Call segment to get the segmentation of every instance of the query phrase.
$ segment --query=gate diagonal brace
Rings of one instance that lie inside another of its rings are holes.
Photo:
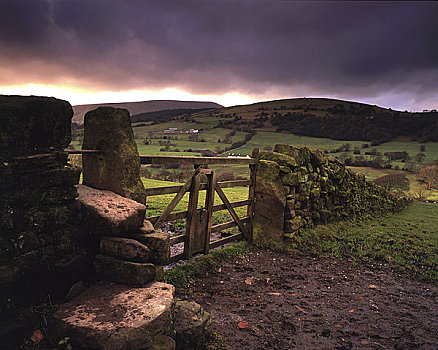
[[[245,237],[246,240],[250,240],[249,239],[246,228],[240,220],[223,191],[218,183],[216,183],[215,189],[221,199],[230,213],[233,219],[237,224],[239,228]]]
[[[179,202],[180,202],[184,195],[190,188],[194,177],[198,175],[200,171],[201,170],[197,167],[188,181],[187,181],[165,210],[160,216],[158,220],[156,222],[154,226],[155,230],[158,230],[162,225],[169,215],[174,209]]]

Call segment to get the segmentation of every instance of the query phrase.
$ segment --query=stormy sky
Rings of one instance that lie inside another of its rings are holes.
[[[113,92],[179,90],[195,96],[217,96],[216,102],[227,104],[220,96],[237,92],[243,101],[311,96],[333,97],[370,103],[402,110],[438,109],[438,2],[397,2],[237,1],[184,0],[174,1],[38,0],[0,0],[0,93],[9,93],[31,84],[91,94],[101,91]]]

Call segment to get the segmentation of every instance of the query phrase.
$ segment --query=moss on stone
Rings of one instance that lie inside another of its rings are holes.
[[[144,204],[145,202],[145,191],[144,186],[140,178],[140,160],[132,128],[130,122],[130,117],[129,112],[125,109],[120,109],[109,107],[101,107],[87,113],[84,120],[84,136],[83,149],[98,149],[102,150],[102,154],[98,155],[83,155],[83,183],[88,186],[100,189],[110,190],[116,193]]]
[[[275,162],[279,165],[282,166],[286,166],[292,169],[296,167],[298,165],[296,160],[292,157],[281,153],[265,151],[261,151],[259,157],[260,160],[267,160]]]
[[[356,174],[345,168],[343,164],[336,159],[324,156],[322,152],[305,147],[293,147],[286,145],[276,145],[273,152],[262,152],[262,162],[266,162],[257,185],[264,184],[257,189],[263,189],[263,199],[277,193],[277,188],[283,187],[288,200],[284,207],[284,232],[283,237],[296,237],[302,228],[310,227],[315,223],[352,218],[361,218],[370,215],[379,215],[388,211],[398,211],[406,205],[407,201],[397,199],[381,189],[365,181],[364,177]],[[266,214],[263,221],[254,226],[256,234],[259,240],[264,239],[271,240],[271,234],[269,227],[270,219]],[[296,160],[296,166],[291,166],[290,158]],[[277,164],[278,168],[276,168],[273,162]],[[277,180],[281,180],[280,185]],[[268,236],[264,238],[261,235]]]

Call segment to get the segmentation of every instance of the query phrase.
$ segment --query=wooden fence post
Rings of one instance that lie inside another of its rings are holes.
[[[250,170],[250,181],[249,189],[248,198],[252,202],[248,205],[247,210],[248,221],[247,226],[246,225],[249,240],[252,241],[253,237],[253,219],[254,211],[255,193],[256,181],[257,164],[249,164]],[[258,160],[259,152],[259,148],[254,148],[252,152],[252,158]]]
[[[214,198],[216,182],[216,173],[212,172],[207,175],[207,186],[205,202],[205,208],[207,212],[207,218],[205,235],[204,248],[204,253],[207,254],[210,248],[210,241],[212,222],[212,217],[214,202]]]
[[[193,242],[196,229],[199,222],[198,212],[197,210],[199,194],[200,180],[200,175],[201,174],[197,173],[193,176],[190,191],[188,207],[186,225],[186,238],[184,246],[184,255],[187,260],[191,259],[193,252]]]

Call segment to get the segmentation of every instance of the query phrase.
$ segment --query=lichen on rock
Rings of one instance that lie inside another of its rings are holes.
[[[102,154],[89,154],[83,156],[83,183],[88,186],[100,189],[110,190],[116,193],[144,204],[145,202],[145,191],[144,186],[140,178],[140,160],[131,124],[129,112],[125,109],[109,107],[100,107],[87,113],[84,120],[84,139],[82,149],[94,149],[101,150]]]
[[[259,158],[256,188],[256,197],[253,232],[255,241],[267,241],[280,237],[293,238],[304,228],[310,227],[315,223],[323,223],[329,221],[363,217],[367,215],[380,215],[386,212],[401,210],[409,202],[404,199],[398,199],[382,189],[366,181],[364,175],[358,175],[347,169],[343,163],[332,157],[326,157],[321,151],[307,147],[294,147],[287,145],[275,145],[273,152],[261,151]],[[277,226],[281,218],[283,225],[281,229]],[[286,195],[287,201],[283,201]]]

